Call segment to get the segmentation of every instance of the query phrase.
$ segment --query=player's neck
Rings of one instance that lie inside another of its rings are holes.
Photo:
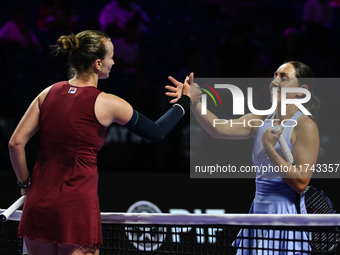
[[[276,114],[275,118],[280,120],[280,122],[284,120],[289,119],[298,111],[298,107],[295,105],[291,104],[286,106],[286,113],[285,115],[281,115],[282,111],[280,110],[282,110],[280,106],[276,108]]]
[[[75,74],[75,76],[71,79],[69,81],[70,84],[76,86],[83,87],[92,86],[97,87],[98,85],[98,76],[94,75],[96,74],[91,74],[83,73],[81,74]]]

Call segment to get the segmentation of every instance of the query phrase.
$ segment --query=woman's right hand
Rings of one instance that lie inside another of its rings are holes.
[[[191,74],[185,78],[182,90],[182,94],[191,97],[190,93],[191,91],[190,92],[191,88],[192,83],[193,85],[193,79],[194,75],[193,73],[189,73]]]
[[[183,94],[188,93],[187,91],[189,91],[190,96],[192,104],[192,106],[194,106],[199,102],[201,98],[202,92],[197,84],[193,82],[194,75],[192,72],[186,79],[184,83],[183,92]]]
[[[201,96],[201,90],[197,89],[199,87],[197,84],[193,83],[194,73],[191,73],[185,80],[183,84],[172,77],[169,77],[170,81],[177,87],[170,86],[166,86],[166,88],[171,92],[166,92],[167,97],[168,96],[173,97],[175,98],[169,102],[171,103],[176,103],[178,100],[182,95],[186,95],[190,97],[193,105],[197,104],[200,100]]]

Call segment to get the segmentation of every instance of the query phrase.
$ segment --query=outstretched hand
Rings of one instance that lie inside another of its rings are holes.
[[[190,97],[190,90],[192,86],[193,88],[193,80],[194,74],[192,73],[188,76],[187,76],[184,82],[185,83],[182,83],[173,78],[174,77],[169,76],[169,79],[175,86],[176,87],[167,85],[165,88],[169,90],[171,92],[168,92],[164,93],[168,96],[173,97],[175,98],[171,100],[170,103],[176,103],[178,100],[182,95],[186,95]]]
[[[174,78],[170,76],[169,75],[169,79],[175,86],[176,87],[168,85],[164,87],[170,91],[171,92],[166,92],[165,95],[172,97],[174,97],[175,98],[171,100],[170,103],[176,103],[182,95],[184,84],[178,81]]]

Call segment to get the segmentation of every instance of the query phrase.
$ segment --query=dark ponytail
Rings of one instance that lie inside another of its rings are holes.
[[[295,70],[295,75],[298,80],[298,82],[299,86],[306,85],[307,85],[309,90],[311,93],[311,99],[306,103],[304,105],[307,109],[312,115],[310,117],[314,120],[318,119],[317,118],[317,111],[320,107],[321,102],[318,98],[314,93],[315,83],[315,76],[310,67],[303,63],[298,61],[289,61],[285,63],[288,63],[294,66]]]

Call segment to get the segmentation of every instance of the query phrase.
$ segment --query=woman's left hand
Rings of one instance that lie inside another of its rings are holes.
[[[265,151],[271,147],[274,147],[277,143],[281,134],[282,134],[283,130],[284,129],[281,129],[275,134],[272,133],[272,128],[274,127],[271,127],[264,131],[262,138],[263,147]]]

